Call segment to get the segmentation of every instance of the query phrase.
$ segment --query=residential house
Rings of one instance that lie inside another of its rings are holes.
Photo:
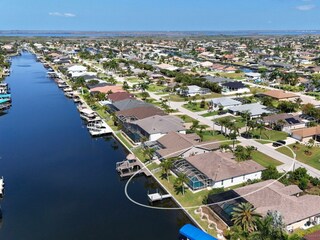
[[[136,108],[140,107],[144,107],[153,106],[152,104],[142,101],[135,99],[128,98],[123,100],[114,102],[110,104],[109,103],[110,110],[111,112],[120,111]]]
[[[79,74],[87,71],[87,68],[84,66],[79,65],[75,65],[70,67],[67,69],[67,72],[72,76],[70,77],[75,77],[76,75],[80,75]]]
[[[133,108],[120,111],[118,111],[115,113],[118,120],[123,123],[133,122],[138,120],[146,118],[157,115],[160,116],[168,115],[159,108],[151,106],[143,106],[141,107]]]
[[[192,190],[196,190],[208,187],[217,188],[225,188],[247,182],[249,180],[253,180],[260,179],[262,172],[265,168],[259,164],[252,160],[243,161],[239,162],[235,160],[234,153],[217,151],[213,151],[185,158],[185,159],[175,161],[174,166],[172,170],[177,174],[182,173],[186,174],[189,180],[188,185]]]
[[[239,81],[235,81],[233,82],[229,82],[221,84],[222,88],[222,94],[225,95],[232,95],[237,94],[250,93],[250,90],[246,85]]]
[[[265,217],[270,211],[279,213],[282,217],[285,224],[286,230],[290,232],[296,229],[316,225],[320,225],[320,196],[304,194],[300,194],[303,192],[298,186],[294,185],[285,186],[284,184],[274,180],[269,180],[253,184],[252,184],[222,193],[209,196],[208,200],[209,204],[213,204],[209,207],[229,226],[233,225],[231,213],[233,208],[239,204],[245,202],[251,203],[256,209],[255,211]]]
[[[296,139],[302,142],[307,142],[311,139],[318,141],[320,140],[320,126],[313,126],[315,127],[304,128],[291,131],[291,136]]]
[[[111,103],[124,100],[127,99],[134,99],[134,95],[127,92],[115,92],[117,93],[112,93],[107,96],[107,98]]]
[[[185,96],[189,96],[187,97],[198,95],[198,94],[201,95],[206,94],[211,92],[210,90],[206,88],[202,88],[198,86],[194,85],[189,85],[191,86],[188,86],[184,89],[179,88],[179,89],[176,90],[178,91],[180,95]]]
[[[289,92],[278,90],[271,90],[264,92],[259,94],[259,95],[264,96],[270,97],[279,101],[291,101],[296,99],[300,97],[299,96],[295,94]]]
[[[292,130],[297,129],[303,128],[307,125],[306,124],[299,116],[295,116],[291,114],[285,113],[279,113],[281,114],[276,114],[263,117],[263,119],[262,119],[265,124],[266,125],[271,127],[272,128],[276,126],[277,126],[280,128],[279,130],[289,133],[291,133]]]
[[[259,103],[250,103],[252,104],[247,104],[236,106],[230,107],[228,108],[229,112],[235,115],[238,115],[245,112],[249,112],[251,117],[252,118],[256,118],[261,116],[264,115],[273,113],[273,110]]]
[[[195,155],[200,154],[219,149],[220,144],[216,142],[209,141],[211,142],[201,142],[201,138],[195,133],[191,134],[183,134],[176,132],[171,132],[158,139],[155,144],[157,149],[156,153],[157,157],[161,159],[166,158],[179,157],[184,158]]]
[[[233,99],[229,97],[223,97],[219,98],[215,98],[211,100],[211,103],[214,108],[225,109],[230,107],[242,105],[243,104],[239,101]]]
[[[113,93],[121,92],[125,92],[126,91],[122,89],[122,86],[112,85],[104,85],[100,86],[94,87],[90,89],[90,93],[94,93],[98,92],[106,94]]]
[[[184,134],[186,133],[186,128],[185,128],[183,120],[177,117],[169,115],[160,116],[158,115],[153,116],[138,120],[130,123],[131,124],[126,124],[126,128],[125,131],[128,136],[135,142],[141,142],[144,138],[147,141],[155,141],[166,134],[173,131],[178,132]]]

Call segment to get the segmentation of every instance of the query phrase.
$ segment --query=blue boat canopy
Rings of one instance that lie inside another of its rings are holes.
[[[11,94],[0,94],[0,98],[9,98],[10,99],[11,98]]]
[[[5,102],[10,102],[10,99],[0,99],[0,104],[7,103]]]
[[[185,224],[179,231],[179,232],[182,236],[186,237],[191,240],[217,240],[217,239],[190,224]]]

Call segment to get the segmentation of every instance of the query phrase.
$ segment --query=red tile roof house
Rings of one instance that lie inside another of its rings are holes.
[[[314,127],[304,128],[296,130],[294,130],[291,132],[291,136],[296,139],[303,142],[307,142],[311,139],[319,139],[320,133],[320,126],[316,126]]]
[[[279,101],[291,101],[296,99],[300,97],[299,96],[295,94],[292,93],[279,90],[270,90],[259,94],[265,96],[270,97]]]
[[[318,231],[317,231],[313,233],[306,235],[305,235],[303,239],[306,240],[320,240],[320,230]]]
[[[125,92],[125,90],[123,90],[121,86],[111,85],[113,86],[108,85],[107,86],[97,87],[90,89],[90,93],[99,92],[107,94],[112,93]]]
[[[114,103],[113,102],[124,100],[127,99],[133,99],[134,97],[134,95],[127,92],[115,92],[117,93],[112,93],[107,96],[107,98],[110,102]]]

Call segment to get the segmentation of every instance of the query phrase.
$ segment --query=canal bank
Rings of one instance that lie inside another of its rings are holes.
[[[112,137],[92,139],[83,124],[72,100],[67,99],[52,80],[46,78],[46,71],[41,63],[36,62],[35,57],[27,52],[12,59],[12,75],[5,80],[10,83],[14,101],[14,105],[8,114],[0,117],[0,173],[6,177],[6,194],[4,200],[1,204],[4,213],[2,226],[0,232],[0,239],[158,239],[176,239],[180,226],[189,221],[182,211],[157,211],[145,209],[134,205],[128,201],[123,193],[125,182],[120,180],[115,170],[115,163],[124,159],[128,152]],[[130,187],[130,195],[139,202],[147,203],[147,190],[156,190],[159,186],[153,179],[142,176],[134,179]],[[166,206],[176,206],[170,199],[160,203]]]
[[[162,190],[166,191],[167,193],[171,193],[166,186],[160,181],[159,177],[155,176],[149,168],[146,163],[142,161],[132,149],[129,145],[131,145],[130,141],[120,130],[116,130],[112,132],[113,137],[117,139],[128,152],[129,153],[136,156],[136,158],[139,162],[142,167],[141,171],[140,171],[129,179],[129,181],[134,177],[140,173],[142,173],[146,176],[152,176],[154,180],[158,183]],[[204,231],[208,231],[207,224],[203,224],[201,219],[196,220],[194,216],[196,214],[191,210],[194,208],[187,208],[190,210],[185,209],[183,205],[175,198],[173,194],[171,194],[171,198],[178,206],[188,217],[192,222]],[[32,52],[45,66],[51,68],[55,72],[54,76],[59,76],[58,79],[60,79],[70,88],[72,88],[72,84],[68,78],[63,74],[51,63],[44,61],[44,56],[36,54],[32,48],[28,49],[28,51]],[[86,103],[82,95],[82,105],[85,105],[85,108],[93,112],[92,108]],[[102,112],[96,111],[94,112],[99,115],[104,120],[107,125],[108,123],[106,120],[106,114],[102,114]],[[134,200],[132,201],[139,204],[136,205],[144,205],[144,204],[131,198],[130,200]],[[194,207],[195,210],[198,207]],[[212,233],[216,234],[215,232]]]

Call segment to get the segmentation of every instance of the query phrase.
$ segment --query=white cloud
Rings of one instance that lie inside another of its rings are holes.
[[[308,5],[301,5],[296,7],[297,10],[304,11],[308,11],[313,9],[317,6],[310,4]]]
[[[75,17],[76,15],[72,13],[66,13],[54,12],[50,12],[49,15],[51,16],[66,17]]]

